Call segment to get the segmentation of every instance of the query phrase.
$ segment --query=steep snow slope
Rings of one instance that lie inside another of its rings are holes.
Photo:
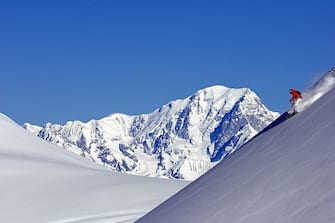
[[[28,132],[0,113],[0,189],[1,193],[0,206],[0,222],[30,222],[35,223],[44,222],[132,222],[139,217],[187,184],[188,182],[148,178],[114,173],[83,158],[40,139]]]
[[[285,122],[265,132],[244,146],[194,182],[136,222],[186,222],[201,223],[205,222],[250,223],[287,223],[318,223],[335,222],[335,177],[334,173],[335,167],[335,89],[332,89],[308,108]]]
[[[255,93],[246,88],[233,89],[222,86],[214,86],[199,91],[186,99],[173,101],[149,114],[130,116],[122,114],[113,114],[100,120],[93,120],[87,123],[77,121],[67,122],[64,126],[47,124],[37,132],[38,128],[25,123],[24,127],[38,136],[119,172],[125,172],[139,175],[191,179],[196,178],[208,170],[224,157],[237,149],[276,118],[278,114],[270,111],[263,105]]]

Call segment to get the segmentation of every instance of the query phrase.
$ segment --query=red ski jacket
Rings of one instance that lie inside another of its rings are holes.
[[[296,101],[300,98],[302,98],[301,93],[302,92],[298,92],[300,91],[294,89],[290,89],[290,93],[292,96],[290,100],[290,102],[294,103]]]

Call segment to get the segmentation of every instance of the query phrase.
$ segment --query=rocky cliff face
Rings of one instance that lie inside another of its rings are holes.
[[[214,86],[199,91],[186,99],[173,101],[149,114],[130,116],[122,114],[113,114],[99,120],[92,120],[86,123],[75,121],[68,122],[64,125],[59,125],[47,123],[44,127],[33,126],[27,123],[23,127],[42,138],[117,171],[139,175],[163,177],[193,180],[208,170],[223,158],[236,150],[276,118],[279,114],[269,111],[262,103],[255,93],[246,88],[238,89],[232,89],[221,86]]]

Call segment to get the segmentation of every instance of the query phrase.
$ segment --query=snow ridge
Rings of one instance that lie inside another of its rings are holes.
[[[40,137],[116,171],[139,175],[194,180],[212,167],[225,157],[233,152],[249,140],[277,117],[278,113],[269,111],[254,92],[247,88],[235,89],[222,86],[213,86],[198,91],[186,99],[174,100],[149,114],[131,116],[120,114],[113,114],[99,120],[92,120],[87,123],[83,123],[79,121],[70,121],[64,125],[60,125],[48,123],[36,133],[37,127],[33,127],[26,123],[24,127]]]

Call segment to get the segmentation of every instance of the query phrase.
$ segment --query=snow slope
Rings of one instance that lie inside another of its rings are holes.
[[[26,131],[4,115],[0,114],[0,189],[1,193],[0,206],[0,222],[30,222],[35,223],[44,222],[132,222],[161,202],[185,186],[188,182],[141,177],[115,173],[111,172],[103,167],[43,140]]]
[[[38,136],[94,161],[118,172],[130,173],[135,175],[154,176],[193,180],[208,170],[226,156],[232,153],[275,119],[279,114],[270,111],[264,106],[256,94],[249,89],[245,88],[235,89],[222,86],[213,86],[198,91],[189,97],[171,102],[149,114],[130,116],[122,114],[113,114],[99,120],[92,120],[87,123],[83,123],[79,121],[70,121],[63,125],[47,123],[43,128],[25,123],[24,128]]]
[[[219,222],[236,223],[316,223],[335,223],[335,121],[334,117],[335,111],[335,89],[329,88],[324,96],[319,95],[318,99],[306,109],[288,120],[261,134],[181,191],[136,222],[158,222],[162,223],[169,222],[215,223]]]

